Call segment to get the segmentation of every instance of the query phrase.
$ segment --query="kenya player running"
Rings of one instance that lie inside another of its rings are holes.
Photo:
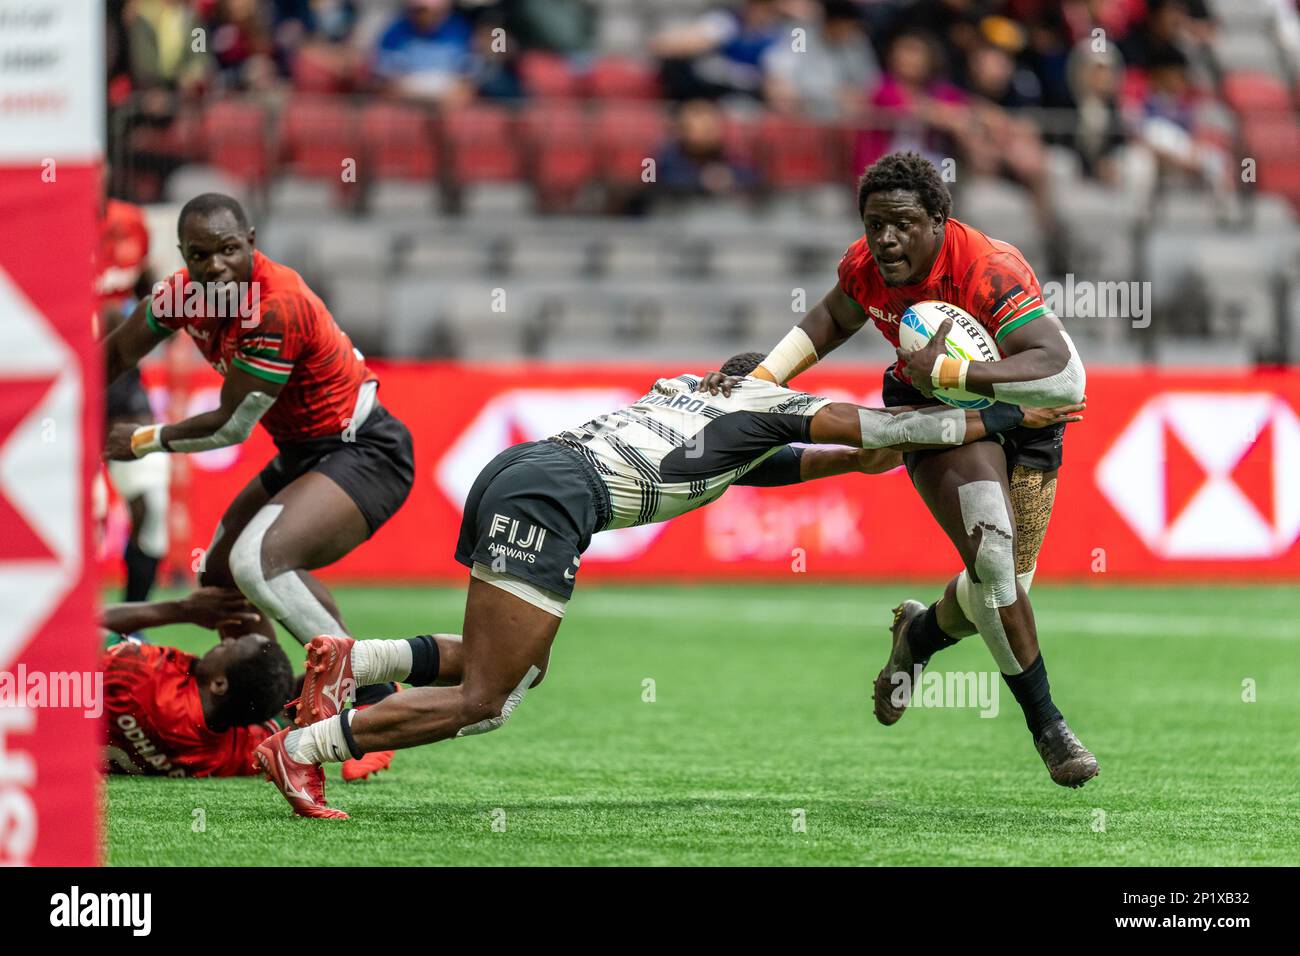
[[[898,453],[873,449],[953,446],[1025,423],[1044,425],[1077,419],[1078,406],[1044,411],[997,404],[983,413],[946,408],[891,412],[861,408],[793,391],[760,379],[744,379],[723,398],[696,393],[699,377],[687,374],[657,381],[641,400],[541,441],[513,446],[486,465],[470,489],[455,557],[470,570],[458,686],[427,687],[434,676],[447,674],[434,638],[355,641],[347,637],[320,636],[312,641],[297,720],[302,728],[275,735],[256,750],[259,763],[299,815],[330,818],[347,816],[324,802],[322,762],[358,757],[374,748],[397,749],[499,729],[528,690],[541,681],[586,548],[599,531],[665,521],[715,501],[733,484],[781,485],[852,471],[876,472],[894,467]],[[418,685],[361,712],[340,710],[336,686],[396,680]],[[732,358],[726,370],[740,376],[753,371],[762,355],[751,353]],[[856,447],[797,449],[791,442],[829,443]]]
[[[865,231],[840,260],[839,282],[765,359],[755,374],[783,384],[819,360],[871,321],[897,350],[899,318],[910,305],[927,300],[947,301],[968,311],[993,335],[1003,356],[999,362],[966,362],[946,357],[943,341],[952,321],[946,320],[927,347],[910,353],[898,349],[898,360],[885,374],[883,398],[888,405],[930,405],[935,387],[959,387],[1013,404],[1047,406],[1081,402],[1086,376],[1074,346],[1059,321],[1046,307],[1032,269],[1018,250],[950,217],[951,197],[931,162],[911,153],[886,155],[866,171],[859,184],[859,208]],[[1054,500],[1064,425],[1037,432],[1015,429],[987,440],[948,450],[910,452],[903,458],[921,498],[957,548],[966,569],[950,582],[942,598],[928,608],[909,600],[894,611],[892,651],[875,684],[875,714],[887,726],[901,718],[907,695],[894,696],[936,652],[978,629],[1024,713],[1037,749],[1055,783],[1076,788],[1098,773],[1097,760],[1076,738],[1053,703],[1027,594]],[[703,385],[711,390],[726,387],[725,377],[713,372]]]
[[[304,644],[316,635],[346,633],[332,595],[308,572],[338,560],[373,535],[404,503],[414,480],[413,448],[408,430],[376,399],[378,381],[319,298],[297,273],[254,250],[254,235],[241,206],[227,195],[203,194],[184,205],[178,220],[180,251],[188,266],[160,285],[106,341],[107,381],[111,384],[172,333],[183,328],[224,381],[218,408],[172,424],[116,424],[109,433],[106,458],[127,461],[158,453],[192,453],[243,442],[260,420],[275,441],[279,453],[235,498],[218,524],[200,576],[200,583],[238,587],[271,621],[278,622]],[[272,637],[275,629],[263,620],[262,631]]]

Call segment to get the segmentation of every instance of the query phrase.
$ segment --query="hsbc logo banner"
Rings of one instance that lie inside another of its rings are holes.
[[[1287,554],[1300,535],[1300,418],[1287,400],[1268,392],[1219,392],[1169,391],[1147,400],[1129,426],[1117,436],[1096,467],[1096,485],[1152,553],[1166,559],[1271,559]]]

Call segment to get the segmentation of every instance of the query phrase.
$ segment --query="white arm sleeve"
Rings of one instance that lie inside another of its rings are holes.
[[[166,447],[171,451],[185,453],[201,452],[240,443],[247,439],[256,424],[273,404],[276,398],[254,390],[246,395],[229,419],[216,431],[209,435],[196,438],[169,440]]]
[[[858,412],[862,439],[862,447],[867,449],[882,448],[900,444],[959,445],[964,442],[966,431],[965,411],[960,409],[932,409],[907,411],[896,415],[873,409],[859,408]]]
[[[1070,337],[1063,329],[1061,333],[1067,345],[1069,357],[1064,368],[1053,375],[1042,379],[1027,381],[999,383],[993,385],[994,397],[1003,402],[1028,407],[1051,407],[1079,402],[1085,397],[1086,375],[1083,365]]]

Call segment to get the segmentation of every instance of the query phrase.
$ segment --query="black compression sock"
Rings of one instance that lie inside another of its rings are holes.
[[[127,573],[124,599],[128,602],[146,601],[154,584],[160,559],[149,556],[134,544],[128,544],[124,552],[124,559]]]
[[[355,697],[355,704],[359,706],[370,706],[376,704],[396,692],[396,685],[392,683],[377,684],[362,686],[357,689]]]
[[[952,638],[943,631],[937,621],[937,602],[934,602],[921,617],[908,626],[906,639],[914,659],[918,663],[925,666],[933,654],[942,649],[957,643],[957,639]]]
[[[414,686],[429,686],[439,677],[440,657],[438,646],[432,635],[422,635],[408,640],[412,650],[412,670],[406,682]]]
[[[1028,728],[1036,741],[1046,726],[1053,721],[1062,719],[1062,715],[1052,701],[1046,669],[1041,652],[1035,662],[1018,675],[1003,675],[1004,680],[1024,712]]]

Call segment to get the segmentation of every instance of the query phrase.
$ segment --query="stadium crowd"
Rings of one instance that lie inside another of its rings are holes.
[[[608,0],[109,0],[110,190],[134,202],[181,201],[203,187],[238,194],[264,216],[292,207],[276,184],[314,179],[326,212],[385,217],[413,212],[666,215],[729,204],[763,211],[779,199],[831,194],[830,202],[807,201],[807,211],[852,213],[851,187],[859,171],[886,151],[917,150],[941,166],[962,209],[1037,258],[1046,274],[1125,272],[1136,259],[1142,221],[1231,231],[1251,227],[1257,197],[1281,197],[1300,208],[1300,127],[1296,118],[1300,31],[1295,0],[668,0],[651,4]],[[356,185],[339,184],[340,161],[363,156]],[[1269,208],[1268,230],[1294,227],[1279,201]],[[185,168],[216,171],[218,178],[172,178]],[[652,156],[656,174],[644,176],[643,161]]]

